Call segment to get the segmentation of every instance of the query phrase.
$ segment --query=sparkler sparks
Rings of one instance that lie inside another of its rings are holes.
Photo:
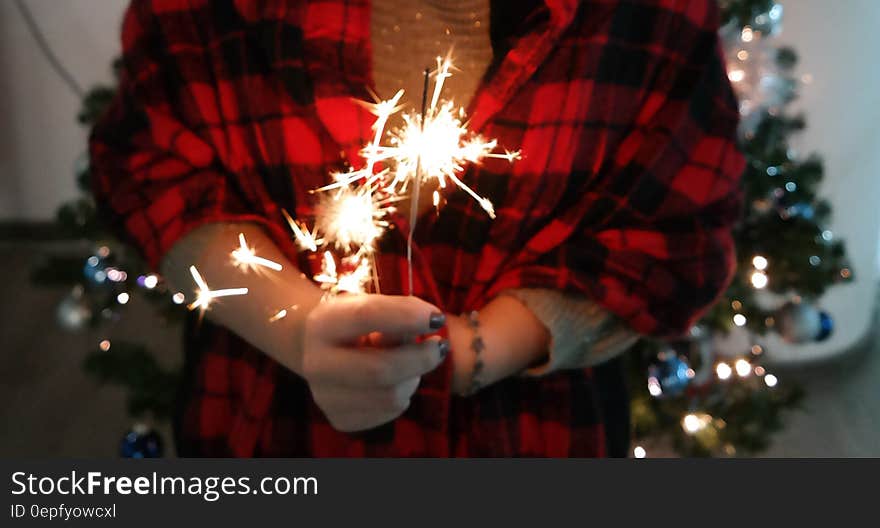
[[[392,203],[400,198],[395,197],[381,198],[379,193],[366,188],[354,189],[350,187],[344,187],[324,198],[318,206],[319,213],[317,217],[318,227],[332,241],[336,248],[348,251],[355,250],[359,253],[368,254],[373,251],[375,242],[390,224],[384,217],[394,210]]]
[[[310,231],[305,227],[296,222],[286,211],[282,209],[282,213],[289,225],[294,235],[296,242],[302,250],[307,250],[312,252],[316,252],[319,246],[324,243],[324,239],[318,236],[317,227]]]
[[[351,260],[356,263],[351,271],[338,273],[336,262],[331,252],[325,251],[323,256],[321,272],[313,279],[331,294],[335,294],[343,292],[352,293],[364,293],[372,275],[372,267],[368,259],[363,257],[355,257]]]
[[[283,269],[282,265],[276,262],[257,256],[254,249],[248,246],[245,237],[243,233],[239,233],[239,240],[240,246],[231,253],[233,263],[243,271],[252,270],[257,270],[261,267],[269,268],[275,271],[280,271]]]
[[[376,117],[373,141],[360,151],[367,164],[361,169],[335,175],[335,182],[317,190],[322,191],[342,188],[363,181],[370,185],[391,175],[391,181],[385,186],[391,193],[404,193],[410,185],[416,185],[432,180],[436,181],[438,189],[446,189],[448,180],[472,197],[491,217],[495,218],[494,207],[488,198],[479,195],[458,177],[469,163],[479,163],[488,158],[503,159],[511,163],[521,158],[519,151],[496,152],[497,141],[468,132],[464,110],[450,101],[443,102],[440,98],[445,80],[451,76],[452,62],[448,55],[445,59],[437,57],[437,68],[433,74],[434,80],[433,92],[423,120],[420,114],[412,112],[403,116],[404,125],[385,134],[385,127],[390,116],[400,110],[399,101],[403,92],[398,92],[392,99],[375,103],[365,103]],[[392,168],[374,174],[375,163],[386,162]],[[388,144],[382,145],[382,138],[388,135]]]
[[[417,185],[432,180],[436,181],[437,189],[446,189],[448,180],[468,194],[494,219],[494,207],[489,199],[481,196],[457,177],[469,163],[478,163],[488,158],[504,159],[511,163],[520,157],[519,152],[508,151],[496,154],[497,141],[472,134],[468,131],[463,108],[456,108],[452,101],[441,102],[440,98],[445,80],[451,76],[452,62],[448,55],[445,59],[437,57],[437,69],[434,73],[434,85],[430,103],[423,115],[412,113],[403,116],[404,126],[389,133],[389,146],[376,146],[379,161],[391,160],[394,166],[391,187],[404,190],[410,185]]]
[[[312,252],[324,250],[320,272],[312,278],[330,293],[347,292],[364,293],[371,278],[377,282],[376,273],[372,266],[376,242],[390,226],[388,215],[396,211],[394,204],[403,199],[408,189],[412,189],[410,230],[415,226],[419,188],[425,182],[435,182],[432,197],[434,208],[438,210],[443,202],[440,192],[452,184],[472,197],[491,218],[495,218],[495,207],[488,198],[480,195],[461,180],[460,175],[468,165],[492,158],[502,159],[512,163],[521,158],[518,151],[497,152],[497,140],[485,138],[468,130],[464,109],[441,99],[443,88],[453,69],[451,57],[437,57],[437,68],[431,75],[435,81],[428,99],[428,70],[426,74],[421,113],[411,112],[403,116],[403,125],[398,129],[386,130],[389,118],[401,110],[402,90],[387,100],[378,100],[374,103],[361,102],[375,117],[372,141],[362,148],[360,153],[365,162],[362,168],[332,174],[333,182],[314,191],[329,193],[319,202],[315,228],[311,232],[284,212],[299,247]],[[338,262],[327,247],[346,254]],[[411,256],[410,267],[410,291],[412,287]]]
[[[360,151],[365,163],[361,169],[331,174],[334,182],[315,191],[331,191],[319,202],[316,224],[311,230],[281,210],[300,249],[316,253],[323,249],[321,270],[313,279],[331,296],[342,292],[365,293],[372,279],[378,292],[378,274],[374,268],[376,242],[390,226],[388,216],[396,211],[396,205],[411,186],[413,192],[410,215],[410,236],[407,247],[411,250],[412,232],[417,218],[418,196],[421,184],[435,182],[432,194],[433,207],[438,210],[443,202],[441,192],[450,182],[473,198],[491,218],[495,218],[494,206],[488,198],[480,195],[462,181],[459,176],[468,164],[479,163],[488,158],[503,159],[511,163],[521,158],[518,151],[496,152],[497,141],[468,132],[464,110],[441,98],[445,80],[451,76],[452,63],[449,55],[437,58],[437,69],[433,72],[434,84],[429,105],[427,94],[429,71],[425,72],[425,85],[420,113],[411,112],[403,117],[403,126],[390,132],[386,130],[390,116],[401,110],[400,102],[405,92],[399,90],[391,99],[364,104],[375,116],[372,141]],[[247,287],[211,290],[194,265],[189,270],[197,286],[196,299],[187,308],[206,312],[214,300],[221,297],[247,295]],[[243,271],[265,268],[277,271],[284,269],[281,264],[257,255],[254,248],[249,247],[243,233],[239,233],[239,246],[231,254],[232,262]],[[297,305],[277,310],[268,320],[272,323],[285,318]],[[344,253],[338,262],[328,247]],[[410,293],[412,293],[412,263],[410,255]],[[380,162],[387,167],[376,170]]]
[[[298,305],[293,305],[288,308],[282,309],[278,311],[269,318],[269,322],[272,323],[276,322],[288,316],[289,312],[298,310]]]
[[[190,272],[198,287],[195,292],[197,297],[195,301],[188,306],[189,310],[201,309],[203,312],[209,309],[211,303],[217,298],[229,296],[234,296],[245,295],[249,292],[247,288],[238,288],[211,290],[200,274],[195,266],[190,266]]]

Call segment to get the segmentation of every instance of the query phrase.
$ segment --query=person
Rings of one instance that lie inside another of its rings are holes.
[[[186,332],[185,380],[174,428],[180,456],[599,456],[622,453],[619,445],[608,445],[606,424],[625,425],[625,405],[608,396],[622,391],[622,380],[597,374],[641,335],[672,336],[685,332],[727,285],[734,267],[731,231],[741,207],[738,180],[744,163],[735,142],[738,113],[716,36],[720,16],[714,0],[656,1],[325,0],[321,1],[199,2],[134,0],[122,25],[123,63],[119,94],[90,137],[94,187],[102,211],[176,290],[193,292],[188,266],[196,265],[211,288],[248,287],[247,296],[217,299],[204,314],[194,313]],[[330,172],[358,166],[375,117],[360,103],[405,88],[410,102],[420,100],[423,67],[451,47],[459,71],[447,81],[452,99],[468,106],[468,128],[523,154],[514,164],[493,158],[464,168],[460,177],[495,203],[494,221],[462,192],[445,192],[445,204],[435,213],[422,204],[414,235],[414,296],[406,295],[406,214],[395,215],[392,229],[377,243],[377,288],[369,294],[328,297],[309,279],[320,270],[320,255],[296,248],[283,213],[313,226],[319,198],[312,191],[330,182]],[[283,264],[280,273],[242,273],[229,262],[240,232],[261,256]],[[269,321],[283,307],[288,317]]]

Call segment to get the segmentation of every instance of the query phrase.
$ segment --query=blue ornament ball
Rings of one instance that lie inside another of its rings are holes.
[[[648,373],[648,388],[651,395],[658,398],[678,396],[685,391],[694,376],[694,372],[684,357],[680,356],[673,351],[669,350],[658,354],[656,361],[649,366]]]
[[[788,302],[778,310],[775,317],[777,329],[782,338],[789,343],[798,344],[823,341],[833,333],[833,320],[828,313],[820,310],[814,305],[804,302]]]
[[[800,217],[804,219],[809,220],[813,219],[815,215],[815,210],[811,204],[802,202],[798,202],[788,208],[788,214],[793,217]]]
[[[108,266],[107,259],[95,254],[88,257],[85,262],[83,272],[85,279],[92,285],[105,285],[108,281],[107,270]]]
[[[756,14],[753,18],[751,26],[754,30],[758,31],[763,35],[771,36],[776,35],[781,31],[783,18],[784,9],[781,4],[775,3],[766,11]]]
[[[823,341],[827,339],[832,335],[834,327],[834,323],[832,317],[826,311],[821,311],[819,315],[820,315],[820,323],[821,329],[819,333],[816,338],[816,341]]]
[[[143,424],[135,424],[130,431],[125,434],[120,443],[120,456],[124,458],[160,458],[163,454],[163,444],[160,435],[155,431]]]

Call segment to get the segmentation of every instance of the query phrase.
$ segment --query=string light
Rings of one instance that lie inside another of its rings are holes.
[[[195,292],[197,297],[195,301],[188,306],[189,310],[201,309],[202,312],[207,311],[214,299],[222,297],[246,295],[248,292],[248,288],[236,288],[215,290],[211,290],[200,274],[195,266],[190,266],[189,270],[194,280],[199,287]]]
[[[124,282],[127,278],[127,273],[123,271],[113,268],[109,268],[106,273],[108,279],[113,282]]]
[[[728,364],[724,362],[720,362],[716,367],[716,374],[720,380],[726,380],[730,377],[732,373],[732,369]]]
[[[181,292],[176,292],[172,297],[172,299],[173,303],[179,305],[184,303],[185,301],[185,295]]]
[[[688,434],[692,435],[706,428],[711,423],[712,419],[708,414],[702,413],[698,414],[690,413],[685,416],[682,420],[682,426],[684,431]]]
[[[231,256],[233,263],[243,271],[252,270],[257,271],[261,266],[276,271],[280,271],[283,269],[281,264],[262,257],[257,256],[254,249],[248,246],[246,239],[243,233],[239,233],[239,247],[232,252]]]
[[[128,303],[130,299],[130,295],[126,292],[122,292],[117,295],[117,302],[122,305],[124,305]]]
[[[751,364],[747,361],[743,359],[738,359],[735,363],[735,369],[737,373],[740,377],[744,377],[748,376],[751,372]]]
[[[105,339],[99,343],[99,348],[100,350],[105,352],[109,351],[111,347],[111,343],[109,340]]]
[[[768,276],[764,272],[760,271],[755,271],[751,276],[751,282],[754,288],[758,289],[762,289],[767,286],[769,281]]]
[[[747,322],[747,318],[744,315],[740,314],[735,314],[733,317],[733,321],[736,326],[740,327],[744,326]]]
[[[764,377],[764,381],[767,386],[771,388],[776,386],[778,382],[778,380],[776,376],[772,374],[766,374]]]
[[[766,372],[764,367],[760,366],[756,366],[754,370],[755,374],[760,377],[761,376],[763,376]]]
[[[769,264],[767,259],[761,255],[757,255],[752,259],[752,263],[755,269],[761,271],[765,270]]]
[[[728,77],[731,82],[738,83],[744,80],[746,75],[745,71],[741,69],[734,69],[729,71]]]
[[[143,284],[146,289],[154,289],[158,284],[159,280],[157,275],[151,274],[144,278]]]
[[[752,41],[754,37],[754,32],[750,26],[746,26],[742,29],[741,36],[741,41],[748,43]]]
[[[647,454],[645,449],[641,446],[636,446],[633,450],[633,454],[635,458],[640,459],[641,459],[645,458]]]
[[[662,395],[662,388],[659,381],[656,377],[650,377],[648,381],[648,390],[651,396],[656,397]]]

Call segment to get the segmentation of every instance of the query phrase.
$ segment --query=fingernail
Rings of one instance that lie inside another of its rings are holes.
[[[430,314],[429,323],[429,327],[432,329],[439,329],[444,326],[446,321],[446,317],[444,313],[438,312],[434,312]]]
[[[438,345],[441,360],[446,358],[450,348],[449,343],[447,340],[441,340]]]

